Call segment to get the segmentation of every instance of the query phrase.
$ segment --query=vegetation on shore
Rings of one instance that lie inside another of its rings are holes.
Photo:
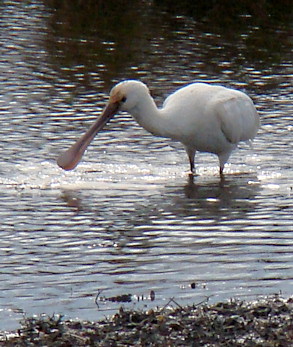
[[[293,298],[285,299],[277,296],[250,302],[234,300],[210,305],[205,304],[182,307],[174,300],[170,301],[175,307],[146,311],[126,311],[122,308],[110,319],[97,322],[74,321],[68,320],[64,321],[60,315],[51,317],[45,316],[27,318],[23,320],[21,329],[12,333],[0,334],[0,346],[67,346],[98,346],[102,347],[115,346],[220,346],[235,346],[288,347],[292,346],[293,336]]]

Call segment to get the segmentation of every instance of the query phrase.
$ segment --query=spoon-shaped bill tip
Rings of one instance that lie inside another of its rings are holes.
[[[57,160],[57,163],[59,167],[67,171],[72,170],[77,166],[82,157],[83,153],[83,151],[79,151],[75,148],[73,146],[59,156]]]
[[[114,115],[117,111],[119,107],[119,103],[109,103],[104,110],[102,114],[99,118],[88,130],[88,131],[67,150],[58,157],[57,162],[58,166],[65,170],[72,170],[77,166],[81,159],[88,146],[91,142],[95,136]]]

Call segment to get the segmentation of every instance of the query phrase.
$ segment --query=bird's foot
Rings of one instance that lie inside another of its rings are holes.
[[[186,173],[189,177],[191,176],[194,177],[199,175],[197,174],[196,174],[195,170],[193,171],[187,171]]]
[[[195,177],[199,175],[197,174],[196,173],[194,169],[193,171],[189,171],[185,173],[189,176],[188,177],[189,183],[193,183]]]
[[[220,185],[223,185],[225,182],[225,174],[224,176],[223,168],[220,168],[220,173],[219,171],[220,177]]]
[[[188,179],[189,183],[193,183],[194,179],[194,175],[193,172],[188,172]]]
[[[224,178],[224,172],[223,174],[224,168],[225,167],[220,167],[219,172],[221,178],[223,176]]]

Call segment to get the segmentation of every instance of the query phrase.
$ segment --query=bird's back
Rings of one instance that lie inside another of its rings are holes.
[[[196,106],[200,108],[205,105],[208,101],[214,94],[217,89],[221,89],[224,87],[211,85],[206,83],[193,83],[179,89],[167,97],[163,105],[163,108],[168,107],[177,107],[183,104],[186,105]]]
[[[182,88],[169,96],[165,101],[163,105],[163,109],[170,114],[170,118],[179,117],[185,129],[190,129],[190,134],[202,137],[204,132],[209,136],[221,131],[229,142],[236,144],[240,141],[246,141],[252,139],[256,134],[259,127],[259,117],[252,101],[245,93],[235,90],[220,86],[212,85],[205,83],[194,83]]]
[[[230,93],[219,92],[211,102],[210,107],[219,117],[221,124],[221,128],[227,139],[232,143],[237,143],[241,141],[247,141],[254,138],[259,128],[259,116],[251,99],[245,94],[239,91],[231,90],[227,89]]]

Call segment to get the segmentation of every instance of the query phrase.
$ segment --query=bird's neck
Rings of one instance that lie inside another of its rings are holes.
[[[157,136],[168,137],[169,135],[167,131],[167,125],[166,118],[162,109],[159,109],[156,105],[152,97],[148,95],[148,97],[141,101],[133,108],[129,112],[142,127],[149,132]]]

